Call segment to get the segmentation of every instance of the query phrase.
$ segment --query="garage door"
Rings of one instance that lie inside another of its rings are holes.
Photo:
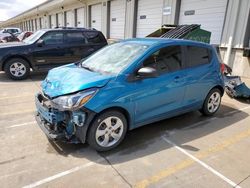
[[[92,5],[91,8],[91,24],[90,24],[92,28],[95,28],[97,30],[101,30],[101,14],[102,16],[101,11],[101,4],[96,4],[98,5]]]
[[[46,28],[46,25],[44,17],[41,17],[41,23],[42,29]]]
[[[66,14],[66,26],[69,27],[74,27],[75,26],[74,17],[74,11],[67,11]]]
[[[62,13],[58,13],[58,27],[63,27],[64,25],[64,14]]]
[[[181,3],[179,22],[179,24],[201,24],[201,28],[212,32],[210,43],[213,44],[220,44],[223,26],[226,10],[227,4],[227,0],[182,0]]]
[[[112,0],[110,4],[110,38],[119,39],[124,39],[125,20],[125,19],[126,1],[122,0]]]
[[[51,16],[51,28],[53,28],[57,27],[56,20],[56,15],[54,14],[52,15]]]
[[[77,9],[77,27],[85,27],[85,9],[84,8],[81,8]]]
[[[148,35],[161,27],[162,23],[162,16],[163,4],[163,0],[153,0],[155,1],[149,0],[138,0],[138,6],[137,21],[137,25],[136,36],[139,37],[144,37]]]
[[[40,27],[40,18],[37,18],[36,21],[37,30],[38,30],[42,29]]]

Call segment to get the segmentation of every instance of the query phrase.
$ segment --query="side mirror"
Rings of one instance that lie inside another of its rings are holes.
[[[158,76],[157,70],[151,67],[142,67],[144,68],[140,68],[137,73],[138,76],[142,78],[153,78]]]
[[[40,47],[44,46],[44,41],[41,39],[37,41],[37,46]]]

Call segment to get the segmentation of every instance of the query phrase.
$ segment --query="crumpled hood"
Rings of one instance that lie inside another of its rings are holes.
[[[42,83],[42,89],[44,93],[48,96],[52,98],[59,96],[68,94],[72,93],[86,89],[96,87],[102,87],[106,85],[112,77],[111,75],[103,75],[99,73],[89,71],[74,64],[71,64],[64,66],[50,70],[46,78]]]

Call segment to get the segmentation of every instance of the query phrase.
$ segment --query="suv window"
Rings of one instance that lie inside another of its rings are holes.
[[[49,32],[49,33],[42,37],[42,41],[43,40],[45,45],[49,45],[62,44],[63,42],[63,33],[61,32]]]
[[[16,29],[7,29],[6,31],[10,33],[17,33],[19,31]]]
[[[155,68],[161,73],[173,72],[181,69],[182,65],[181,51],[181,47],[179,46],[168,46],[170,47],[166,47],[159,50],[154,53],[144,61],[143,66],[146,67],[150,67]]]
[[[66,40],[67,42],[73,44],[71,43],[76,44],[84,44],[86,43],[86,39],[82,32],[69,32],[71,33],[66,33]]]
[[[93,43],[91,44],[95,43],[93,44],[98,43],[102,43],[103,41],[103,37],[98,33],[100,32],[87,31],[89,32],[84,32],[87,38],[88,42],[89,43]]]
[[[188,46],[187,47],[187,58],[188,60],[187,67],[191,67],[200,65],[207,64],[210,62],[210,50],[206,48],[202,47]]]

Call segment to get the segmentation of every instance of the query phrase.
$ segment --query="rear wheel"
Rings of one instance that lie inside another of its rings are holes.
[[[23,59],[19,58],[13,58],[6,63],[4,67],[4,70],[8,77],[15,80],[21,80],[27,78],[30,72],[30,67],[28,62]]]
[[[221,98],[222,94],[220,90],[216,88],[215,88],[211,90],[207,96],[203,105],[202,109],[200,111],[203,115],[210,116],[211,116],[216,113],[220,106],[221,102]]]
[[[121,113],[117,111],[108,111],[101,114],[96,118],[92,124],[88,133],[88,142],[91,147],[98,151],[107,151],[114,148],[120,144],[124,138],[127,131],[127,121],[124,115]]]

